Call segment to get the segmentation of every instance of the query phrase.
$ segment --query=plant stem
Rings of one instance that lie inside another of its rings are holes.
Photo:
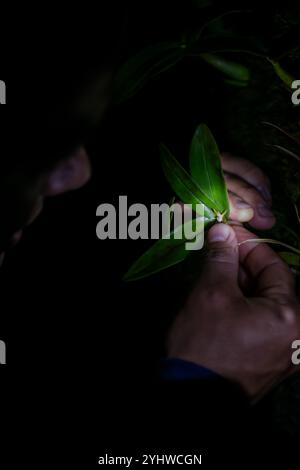
[[[282,246],[299,255],[300,255],[300,250],[283,242],[275,240],[269,239],[262,239],[256,238],[258,239],[253,238],[255,239],[248,239],[238,243],[238,246],[240,246],[244,244],[249,242],[258,243],[265,243],[278,245]]]
[[[294,205],[295,209],[297,218],[299,223],[300,223],[300,215],[299,210],[296,204]]]

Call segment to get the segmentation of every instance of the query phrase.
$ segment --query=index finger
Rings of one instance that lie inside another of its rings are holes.
[[[251,162],[243,158],[235,157],[228,153],[222,153],[221,156],[223,170],[229,173],[237,176],[241,178],[257,189],[267,201],[271,201],[272,198],[270,190],[270,182],[268,178],[263,171]]]
[[[239,252],[240,262],[245,269],[256,282],[256,294],[263,297],[276,299],[281,303],[285,303],[286,299],[295,297],[295,279],[288,266],[267,244],[251,242],[245,242],[246,240],[258,238],[241,226],[235,227],[235,229],[239,245]]]

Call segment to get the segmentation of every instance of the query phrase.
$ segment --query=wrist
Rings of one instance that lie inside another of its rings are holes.
[[[167,357],[169,358],[162,359],[160,365],[160,375],[163,380],[168,381],[177,381],[200,380],[208,380],[220,378],[218,374],[211,370],[205,367],[189,361],[182,359],[174,357]]]

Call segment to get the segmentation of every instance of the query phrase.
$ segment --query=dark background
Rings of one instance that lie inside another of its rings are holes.
[[[148,411],[156,406],[152,387],[155,382],[158,361],[164,354],[164,344],[167,328],[182,299],[178,294],[178,278],[181,274],[180,268],[144,281],[130,284],[123,283],[122,277],[130,265],[151,243],[146,241],[116,240],[99,241],[96,237],[96,207],[103,202],[117,204],[119,195],[128,195],[128,203],[168,202],[172,194],[164,180],[160,167],[157,148],[159,142],[165,142],[179,159],[183,159],[194,129],[203,119],[211,127],[222,149],[252,153],[247,145],[234,140],[227,128],[232,103],[239,104],[240,92],[226,88],[212,72],[207,73],[194,62],[180,65],[151,83],[136,97],[128,103],[110,109],[101,127],[88,139],[87,146],[94,167],[92,181],[84,189],[45,202],[45,210],[36,222],[25,231],[24,241],[8,254],[1,272],[1,338],[7,342],[7,365],[2,386],[10,395],[7,436],[18,437],[23,445],[30,426],[41,430],[36,451],[54,455],[48,447],[70,449],[72,459],[79,453],[89,466],[103,449],[121,449],[132,436],[146,434]],[[155,2],[138,6],[132,3],[123,13],[126,33],[122,33],[123,40],[115,59],[120,61],[146,45],[178,35],[178,31],[193,28],[195,21],[194,10],[179,2]],[[14,121],[19,111],[13,89],[21,90],[20,84],[18,58],[8,54],[0,79],[6,79],[8,88],[8,106],[1,111],[4,126]],[[269,2],[243,2],[243,8],[254,7],[256,22],[249,21],[248,28],[261,36],[268,36]],[[26,28],[14,29],[14,37],[6,43],[6,50],[22,41],[22,35],[31,33],[29,23]],[[26,129],[26,113],[34,123],[30,99],[22,102],[21,114]],[[73,30],[77,37],[75,44],[88,26],[81,29],[71,23],[66,26],[66,35]],[[38,69],[38,58],[44,51],[37,46],[38,36],[34,42],[36,49],[29,50],[31,59],[37,56],[37,62],[32,61]],[[7,148],[18,139],[15,133],[4,134]],[[18,151],[24,151],[24,159],[31,150],[17,142]],[[255,124],[264,113],[265,109],[255,109]],[[42,433],[46,422],[53,430],[48,437]],[[227,2],[225,9],[240,7],[240,2]],[[35,17],[35,21],[47,22],[47,15]],[[35,73],[33,67],[26,78],[26,84]],[[92,48],[94,60],[98,49],[93,43]],[[80,68],[80,58],[71,64]],[[268,92],[268,82],[259,85]],[[35,132],[33,128],[30,141],[34,142]],[[25,453],[33,447],[25,445]],[[283,111],[289,119],[290,111]]]

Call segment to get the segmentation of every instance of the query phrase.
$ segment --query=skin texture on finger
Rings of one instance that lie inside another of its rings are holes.
[[[234,228],[218,223],[208,232],[208,256],[204,264],[204,271],[181,312],[175,320],[169,336],[167,349],[169,357],[176,357],[193,362],[214,371],[228,380],[237,383],[243,389],[250,400],[256,401],[267,393],[291,371],[291,344],[300,334],[300,324],[298,312],[299,304],[293,297],[293,288],[289,271],[285,271],[283,276],[281,269],[287,267],[282,263],[277,265],[277,256],[268,246],[251,244],[246,248],[241,245],[242,256],[239,256],[237,240],[253,238],[252,234],[236,223]],[[238,275],[241,279],[244,268],[254,281],[257,275],[260,284],[266,283],[266,288],[261,296],[244,296],[238,286]],[[280,283],[285,283],[286,289],[280,292],[274,282],[270,285],[269,273],[271,273],[274,265],[276,270],[275,274],[276,282],[281,275]],[[282,300],[286,300],[284,306],[280,305]],[[276,288],[276,295],[271,291]],[[243,264],[241,269],[239,260]],[[269,293],[271,298],[265,296]]]
[[[78,189],[85,185],[91,177],[91,167],[89,159],[85,149],[81,147],[73,154],[68,158],[67,158],[57,165],[45,178],[45,184],[43,192],[45,196],[55,196],[70,191]]]
[[[245,159],[241,158],[235,157],[228,153],[221,153],[222,166],[224,171],[235,175],[249,183],[250,185],[255,187],[261,194],[264,199],[267,203],[271,204],[272,200],[271,192],[270,187],[270,182],[268,178],[259,168],[249,161]]]
[[[201,280],[202,286],[207,284],[210,289],[221,289],[228,292],[228,288],[230,285],[231,293],[240,294],[238,283],[239,260],[237,240],[234,230],[229,225],[221,224],[216,224],[209,230],[207,238],[207,244],[208,252],[203,267],[203,274]]]
[[[232,218],[241,222],[248,222],[255,228],[265,230],[272,228],[276,221],[275,217],[268,203],[263,198],[261,194],[251,185],[242,179],[230,174],[225,174],[225,180],[229,192],[231,204],[233,208],[233,213]],[[245,212],[245,207],[243,206],[242,201],[247,205],[253,208],[254,213],[251,220],[241,220]],[[241,205],[244,207],[239,207]]]
[[[234,228],[239,244],[239,252],[240,262],[252,278],[256,280],[256,295],[271,299],[276,299],[283,305],[286,299],[295,299],[295,280],[288,266],[268,245],[252,242],[240,244],[246,240],[256,238],[252,233],[248,231],[242,226]]]
[[[239,268],[238,279],[238,283],[243,295],[248,296],[252,294],[253,284],[253,283],[246,270],[242,264],[240,264]]]

